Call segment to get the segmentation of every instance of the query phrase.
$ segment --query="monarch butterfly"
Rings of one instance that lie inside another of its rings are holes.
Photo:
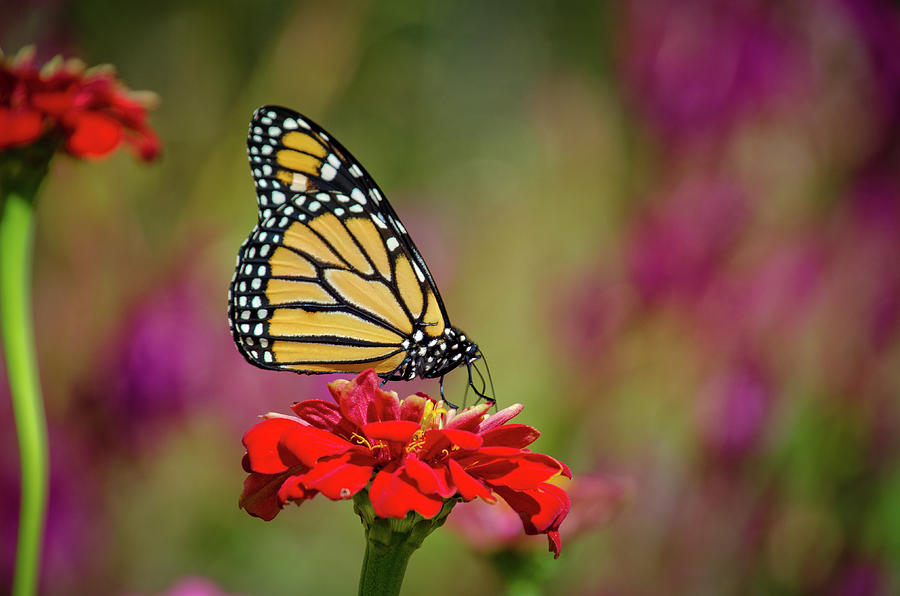
[[[443,375],[462,364],[468,366],[469,384],[480,397],[495,401],[484,392],[488,386],[476,364],[483,357],[477,345],[458,329],[451,325],[437,287],[423,258],[373,179],[344,147],[311,120],[289,109],[266,105],[254,111],[247,140],[248,153],[258,199],[258,222],[240,249],[229,293],[229,324],[238,349],[249,362],[262,368],[312,374],[361,371],[371,367],[384,381],[416,378],[440,378],[443,395]],[[477,388],[472,377],[473,367],[481,381]]]

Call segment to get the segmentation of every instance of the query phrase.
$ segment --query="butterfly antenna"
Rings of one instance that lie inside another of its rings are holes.
[[[494,397],[496,394],[489,365],[488,361],[487,361],[485,356],[482,353],[482,359],[484,362],[487,374],[487,376],[490,388],[490,393],[491,397],[486,398],[496,404],[496,398]]]

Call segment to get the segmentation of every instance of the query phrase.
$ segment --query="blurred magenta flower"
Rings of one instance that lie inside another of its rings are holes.
[[[774,393],[774,387],[759,365],[749,358],[743,358],[720,371],[710,382],[705,391],[705,401],[701,401],[702,415],[701,441],[705,444],[707,454],[720,461],[732,464],[753,452],[761,440],[768,420]]]
[[[124,141],[132,147],[142,160],[152,160],[158,156],[160,149],[159,140],[146,121],[146,110],[154,103],[153,94],[130,92],[117,79],[113,67],[106,66],[89,69],[79,60],[56,58],[41,67],[35,63],[33,50],[27,48],[11,59],[0,57],[0,151],[34,143],[46,134],[63,142],[66,153],[79,158],[96,158],[108,155]]]
[[[642,107],[649,119],[670,140],[725,135],[740,118],[762,112],[783,98],[803,88],[809,75],[808,68],[790,13],[785,4],[750,0],[744,1],[692,0],[675,4],[657,0],[640,0],[629,3],[625,11],[626,31],[623,39],[624,79],[629,86],[631,99]]]
[[[729,256],[730,250],[738,240],[748,217],[747,197],[734,185],[727,182],[695,180],[683,184],[672,193],[653,205],[638,221],[628,243],[626,262],[628,277],[642,299],[651,303],[668,298],[693,299],[709,282]]]
[[[187,577],[178,581],[171,587],[167,590],[158,594],[158,596],[241,596],[241,595],[223,591],[211,580],[201,577]],[[140,596],[136,594],[128,596]]]
[[[369,369],[352,381],[340,380],[328,385],[336,403],[319,400],[304,401],[291,406],[298,418],[272,414],[246,433],[243,440],[247,452],[242,463],[249,474],[239,503],[249,514],[271,521],[288,502],[302,503],[320,493],[333,500],[347,499],[366,489],[376,517],[403,519],[412,511],[427,519],[436,516],[450,499],[480,499],[495,504],[497,494],[515,510],[527,534],[547,534],[551,551],[558,557],[561,545],[559,529],[569,510],[569,498],[564,490],[546,481],[558,476],[572,476],[564,464],[546,455],[534,453],[524,448],[539,437],[539,432],[530,426],[506,423],[521,411],[522,405],[513,405],[488,417],[489,403],[458,410],[446,410],[442,403],[420,393],[399,401],[396,393],[380,391],[378,376]]]
[[[86,373],[75,392],[70,418],[77,421],[99,448],[105,445],[136,448],[149,447],[159,437],[196,415],[206,418],[210,403],[215,402],[222,421],[235,429],[245,427],[246,419],[262,409],[274,408],[311,388],[312,381],[307,377],[291,373],[276,374],[243,366],[244,360],[234,348],[228,328],[216,311],[214,283],[196,269],[156,279],[150,292],[141,296],[127,309],[99,348],[95,363]]]
[[[568,543],[581,535],[604,527],[618,515],[630,499],[634,491],[634,483],[630,479],[596,474],[579,475],[570,482],[566,482],[565,488],[571,499],[571,507],[561,534]],[[482,501],[476,501],[465,507],[455,509],[448,520],[448,526],[464,539],[473,549],[485,553],[511,549],[515,550],[529,548],[533,543],[530,537],[522,535],[520,518],[514,509],[502,502],[492,504]]]

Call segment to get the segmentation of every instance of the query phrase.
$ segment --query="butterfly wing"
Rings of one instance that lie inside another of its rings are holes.
[[[238,348],[251,363],[267,368],[307,373],[357,372],[370,367],[388,377],[407,360],[407,347],[427,337],[439,338],[449,324],[441,298],[426,264],[403,226],[371,177],[344,147],[306,117],[285,108],[266,106],[254,112],[247,145],[258,198],[259,222],[240,250],[229,298],[229,320]]]

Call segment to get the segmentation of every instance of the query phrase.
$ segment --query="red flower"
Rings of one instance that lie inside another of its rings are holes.
[[[131,145],[140,159],[151,160],[158,156],[160,149],[159,140],[146,121],[146,109],[154,102],[151,94],[128,91],[117,79],[114,70],[109,66],[86,69],[81,61],[56,58],[39,69],[35,63],[33,52],[25,50],[13,59],[0,59],[0,151],[33,143],[48,133],[62,138],[66,152],[76,157],[97,158],[108,155],[124,141]]]
[[[249,430],[242,439],[247,451],[243,463],[249,474],[239,503],[249,514],[271,521],[289,500],[299,504],[321,492],[331,500],[348,499],[368,486],[368,495],[376,515],[383,518],[403,518],[412,510],[427,518],[435,517],[447,499],[459,498],[467,502],[477,497],[494,504],[497,494],[518,513],[527,534],[547,533],[551,550],[558,557],[560,549],[559,527],[569,511],[569,497],[564,490],[546,481],[558,475],[572,476],[566,465],[550,457],[524,448],[538,438],[539,432],[530,426],[506,423],[523,409],[518,404],[488,416],[488,403],[458,411],[444,409],[443,404],[421,393],[399,400],[396,393],[381,391],[376,373],[369,369],[352,381],[340,380],[328,385],[337,404],[316,399],[297,403],[291,407],[299,418],[272,414]]]

